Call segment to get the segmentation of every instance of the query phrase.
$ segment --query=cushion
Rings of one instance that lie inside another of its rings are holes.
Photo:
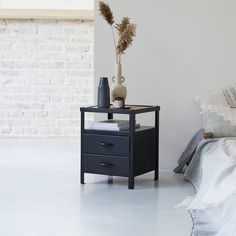
[[[227,88],[226,88],[208,92],[197,97],[196,100],[201,109],[201,115],[203,119],[203,126],[206,132],[212,132],[214,137],[236,137],[236,109],[234,108],[236,104],[236,95],[235,90],[236,86],[232,86]]]
[[[226,89],[222,89],[224,90],[222,91],[226,100],[228,104],[231,108],[236,108],[236,89],[234,87],[230,87]]]
[[[216,105],[223,107],[227,107],[229,106],[227,101],[223,93],[223,91],[226,89],[224,88],[225,89],[220,89],[209,91],[206,92],[196,97],[195,99],[202,110],[205,106],[209,106]]]

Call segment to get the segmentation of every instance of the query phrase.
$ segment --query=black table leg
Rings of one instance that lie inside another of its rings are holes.
[[[108,184],[113,184],[113,176],[108,176]],[[108,120],[113,119],[113,113],[108,113]]]
[[[155,119],[156,135],[156,156],[155,169],[155,173],[154,180],[158,180],[159,178],[159,111],[155,111]]]
[[[84,125],[84,121],[85,117],[84,117],[85,115],[83,111],[81,113],[81,156],[80,171],[80,180],[81,184],[82,184],[86,183],[84,181],[84,176],[83,161],[82,155],[83,151],[83,141]]]
[[[113,184],[113,176],[108,176],[108,184]]]
[[[81,176],[80,180],[81,184],[85,184],[84,179],[84,172],[81,171]]]
[[[108,113],[108,119],[113,119],[113,113]]]
[[[134,189],[134,173],[133,166],[134,150],[134,146],[135,130],[135,114],[130,114],[129,121],[129,127],[130,143],[130,147],[129,164],[129,178],[128,183],[129,181],[128,188],[130,189]]]
[[[128,189],[134,189],[134,176],[129,176],[129,180],[127,181],[129,181],[128,185]]]

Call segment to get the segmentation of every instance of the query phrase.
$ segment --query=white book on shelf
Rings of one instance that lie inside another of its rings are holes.
[[[109,119],[111,120],[100,121],[96,121],[92,122],[89,128],[90,129],[103,130],[118,131],[125,130],[129,129],[129,121],[125,120],[117,120]],[[138,124],[136,124],[136,128],[138,128],[141,126]]]
[[[119,127],[124,125],[128,125],[129,123],[129,121],[125,120],[119,120],[109,119],[111,120],[96,121],[92,122],[92,124],[91,125],[95,127],[95,126],[100,127]]]

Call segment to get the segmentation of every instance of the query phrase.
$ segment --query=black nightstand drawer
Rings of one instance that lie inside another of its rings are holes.
[[[83,135],[83,152],[86,153],[97,154],[101,154],[119,156],[128,156],[129,152],[129,137],[114,136],[104,135],[87,134]]]
[[[129,172],[129,160],[128,158],[118,157],[108,156],[110,157],[99,155],[87,154],[83,154],[82,156],[82,160],[84,171],[88,173],[101,174],[105,175],[118,176],[122,176],[127,177]]]

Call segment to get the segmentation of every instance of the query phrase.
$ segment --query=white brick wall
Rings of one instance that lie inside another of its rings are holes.
[[[6,137],[75,136],[79,136],[80,128],[80,114],[79,110],[80,106],[91,104],[93,103],[93,85],[94,81],[93,74],[93,21],[67,20],[0,20],[0,136]]]

